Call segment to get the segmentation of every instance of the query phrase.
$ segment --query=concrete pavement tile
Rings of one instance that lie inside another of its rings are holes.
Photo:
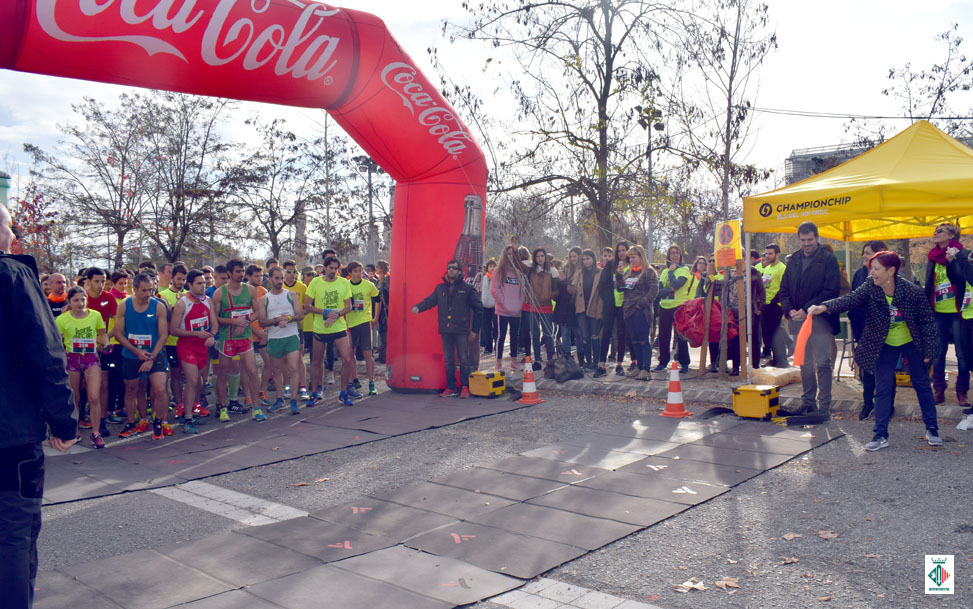
[[[762,470],[737,467],[684,459],[678,460],[652,456],[621,468],[620,472],[648,475],[655,475],[678,480],[703,482],[728,486],[734,486],[759,474]]]
[[[188,545],[183,544],[160,549],[159,552],[175,560],[238,586],[245,586],[307,570],[321,564],[321,560],[245,535],[232,532],[206,538]]]
[[[569,486],[543,496],[530,500],[530,504],[546,506],[584,515],[644,526],[649,526],[667,518],[686,509],[686,505],[661,500],[628,495],[578,486]]]
[[[560,443],[520,453],[524,456],[542,458],[571,463],[575,463],[603,469],[613,470],[641,459],[646,455],[634,453],[615,451],[599,446],[587,446],[564,443]]]
[[[641,497],[645,497],[692,505],[705,501],[728,491],[728,487],[695,482],[687,482],[658,477],[620,472],[613,472],[583,482],[579,486]]]
[[[41,571],[36,576],[33,609],[61,609],[68,607],[75,609],[121,609],[121,607],[104,596],[72,577],[57,571]]]
[[[387,493],[375,496],[376,498],[418,508],[461,519],[468,519],[472,517],[494,511],[514,503],[513,501],[489,494],[484,494],[426,482],[417,482]]]
[[[448,609],[454,605],[416,594],[399,587],[327,565],[323,565],[308,571],[260,583],[248,589],[250,593],[274,603],[274,607],[283,607],[287,609],[319,609],[323,607],[349,609]],[[250,607],[240,605],[240,609],[250,609]]]
[[[400,542],[444,525],[456,522],[454,518],[425,510],[373,498],[362,498],[342,505],[336,506],[310,514],[315,518],[352,527],[370,533],[386,537]]]
[[[584,549],[538,538],[513,533],[503,530],[467,522],[458,522],[413,538],[404,545],[434,554],[454,558],[496,572],[524,579],[536,576],[585,553]]]
[[[587,593],[572,602],[572,604],[580,609],[614,609],[622,603],[623,599],[597,591],[588,591]]]
[[[565,463],[557,460],[519,455],[516,455],[498,462],[479,466],[484,468],[513,473],[521,475],[547,479],[573,484],[585,479],[610,471],[610,470],[577,464],[565,465]]]
[[[692,444],[686,444],[675,449],[658,454],[662,457],[685,459],[752,469],[765,470],[778,466],[794,457],[793,456],[768,453],[763,453],[723,448],[717,448]]]
[[[230,590],[233,586],[208,576],[204,573],[181,564],[152,550],[142,550],[134,553],[119,555],[106,559],[63,567],[61,571],[78,579],[123,607],[136,607],[140,609],[163,609],[187,602],[204,598]],[[151,573],[153,577],[145,577],[145,573]]]
[[[629,438],[622,436],[592,432],[576,438],[564,441],[568,444],[597,446],[607,448],[614,451],[637,453],[645,455],[654,455],[677,447],[683,442],[670,442],[649,438]]]
[[[458,605],[468,604],[491,597],[521,585],[521,580],[491,572],[457,560],[416,551],[401,545],[334,563],[335,567],[350,571],[404,588],[416,593]]]
[[[520,503],[471,519],[473,522],[570,545],[589,550],[593,550],[640,529],[641,527],[540,506]]]
[[[430,480],[431,482],[478,492],[488,493],[517,501],[522,501],[539,496],[564,486],[564,483],[476,467],[464,469],[451,474]]]
[[[564,582],[556,581],[554,584],[537,593],[537,595],[546,598],[557,601],[560,603],[571,603],[585,594],[589,590]]]
[[[250,536],[318,559],[324,562],[333,562],[394,545],[395,541],[381,536],[371,535],[356,529],[308,517],[291,519],[281,522],[236,530],[240,534]]]
[[[556,580],[541,577],[536,580],[529,582],[517,590],[527,593],[535,594],[555,584]]]
[[[243,590],[234,590],[179,606],[179,609],[280,609],[280,605],[272,604]]]
[[[715,433],[690,443],[717,448],[726,448],[756,452],[761,452],[794,456],[812,449],[809,443],[780,438],[764,436],[732,434],[728,433]]]

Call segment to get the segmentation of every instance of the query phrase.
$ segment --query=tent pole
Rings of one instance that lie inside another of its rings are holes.
[[[750,350],[752,345],[753,319],[752,314],[753,308],[751,300],[751,280],[752,266],[750,262],[751,238],[750,232],[745,232],[745,252],[744,256],[745,272],[745,286],[746,324],[746,348],[742,350],[742,358],[741,365],[747,370],[747,383],[752,384],[752,366],[750,366]]]
[[[851,268],[850,237],[850,223],[846,221],[844,224],[844,228],[843,233],[845,245],[845,271],[847,280],[850,286],[852,279]]]

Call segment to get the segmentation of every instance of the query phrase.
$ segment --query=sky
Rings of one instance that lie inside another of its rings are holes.
[[[945,47],[934,38],[956,21],[961,36],[973,35],[973,2],[952,0],[819,0],[815,3],[769,0],[771,22],[777,34],[779,49],[771,53],[760,70],[754,105],[762,108],[847,114],[900,115],[899,102],[880,93],[889,84],[888,69],[910,63],[921,70],[942,59]],[[0,167],[16,177],[27,172],[29,161],[22,151],[24,141],[52,150],[58,139],[57,123],[72,118],[71,105],[86,95],[109,102],[127,89],[123,87],[0,70]],[[380,0],[331,3],[372,13],[384,19],[390,31],[426,75],[436,79],[425,49],[436,46],[451,78],[459,84],[478,84],[480,62],[490,51],[481,44],[468,41],[452,44],[442,36],[442,20],[461,21],[469,18],[459,0],[427,0],[422,3]],[[756,112],[751,129],[752,134],[744,161],[775,170],[782,181],[784,160],[794,149],[840,144],[848,140],[844,119],[802,117]],[[243,112],[289,118],[292,129],[321,123],[322,111],[245,103]],[[245,137],[242,124],[228,126],[229,137]],[[908,126],[908,121],[897,121],[898,131]]]

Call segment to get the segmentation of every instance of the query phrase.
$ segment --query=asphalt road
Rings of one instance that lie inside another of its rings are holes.
[[[969,497],[972,475],[970,437],[943,422],[944,449],[932,449],[925,444],[921,422],[895,421],[890,430],[890,447],[873,454],[862,450],[871,437],[871,424],[849,419],[829,423],[848,434],[738,486],[726,494],[546,573],[545,577],[665,608],[894,607],[973,607],[973,522]],[[548,392],[543,405],[204,480],[208,483],[308,511],[313,511],[504,457],[659,412],[662,403]],[[184,543],[243,525],[147,491],[46,507],[40,545],[41,570],[159,546]],[[955,554],[956,595],[950,598],[923,594],[924,554]],[[673,587],[695,577],[708,589],[683,593]],[[724,577],[737,578],[738,588],[721,589],[714,584]],[[690,404],[692,410],[704,410],[708,405]],[[483,609],[500,607],[484,601]],[[786,533],[801,535],[787,542]]]

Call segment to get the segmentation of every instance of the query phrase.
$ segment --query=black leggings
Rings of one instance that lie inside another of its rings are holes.
[[[508,326],[509,327],[510,337],[510,356],[515,359],[518,354],[521,317],[509,317],[501,315],[497,315],[498,332],[495,352],[497,359],[502,359],[502,353]]]
[[[626,348],[626,332],[622,310],[622,307],[617,307],[612,304],[609,304],[604,307],[601,346],[598,362],[606,362],[613,331],[614,330],[616,334],[616,346],[615,350],[616,362],[620,366],[623,360]]]

